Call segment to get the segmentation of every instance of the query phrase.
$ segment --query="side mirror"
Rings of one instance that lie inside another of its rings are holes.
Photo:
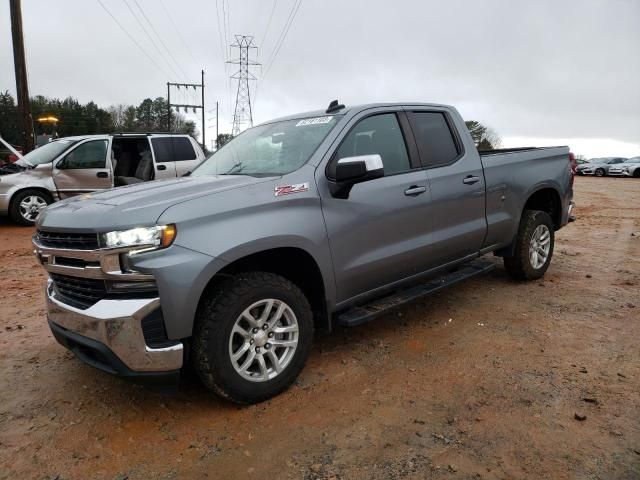
[[[384,171],[381,155],[376,154],[351,157],[346,157],[338,160],[336,167],[335,181],[330,183],[330,188],[332,195],[336,198],[340,198],[344,199],[348,198],[351,189],[355,184],[383,177]]]

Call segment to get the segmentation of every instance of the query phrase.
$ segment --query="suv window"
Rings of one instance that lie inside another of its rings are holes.
[[[342,158],[362,155],[379,154],[382,159],[385,175],[389,175],[410,170],[410,164],[403,135],[396,117],[394,113],[372,115],[360,121],[347,135],[338,149],[329,169],[329,176],[334,179],[337,161]]]
[[[412,112],[410,115],[413,130],[422,162],[425,166],[431,166],[444,165],[453,161],[460,153],[457,146],[444,114],[440,112]]]
[[[197,157],[194,149],[189,139],[185,137],[162,137],[158,138],[152,138],[151,141],[154,149],[156,162],[159,163],[179,161],[195,160]]]
[[[176,161],[180,161],[195,160],[197,157],[191,142],[188,138],[184,137],[177,137],[173,139],[174,157]]]
[[[152,138],[151,141],[153,147],[155,158],[156,163],[161,163],[170,162],[174,161],[173,151],[172,138],[168,137],[161,138]]]
[[[62,161],[57,168],[70,169],[88,169],[105,168],[108,144],[108,140],[96,140],[83,143],[66,155]]]

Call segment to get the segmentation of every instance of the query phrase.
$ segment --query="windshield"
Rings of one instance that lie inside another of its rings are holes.
[[[307,162],[319,145],[338,121],[339,116],[333,115],[302,119],[289,120],[258,126],[247,130],[217,151],[193,171],[192,176],[217,175],[279,176],[295,171]]]
[[[615,159],[611,159],[606,162],[608,164],[615,164],[622,163],[626,160],[625,159],[619,158],[613,158]]]
[[[23,166],[27,166],[34,167],[38,165],[51,162],[56,158],[64,151],[74,144],[77,141],[67,140],[58,140],[46,144],[32,151],[16,162],[17,163]]]

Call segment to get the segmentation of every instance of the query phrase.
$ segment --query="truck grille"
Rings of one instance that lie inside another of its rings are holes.
[[[98,235],[94,233],[68,233],[43,231],[39,230],[36,234],[36,238],[41,245],[51,248],[87,250],[94,250],[99,248],[98,241]]]
[[[80,309],[87,309],[102,299],[106,297],[107,293],[106,284],[104,280],[75,277],[50,272],[50,276],[53,281],[55,289],[63,302]]]

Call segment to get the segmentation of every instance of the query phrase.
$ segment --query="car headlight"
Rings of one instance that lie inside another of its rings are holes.
[[[629,168],[630,167],[628,167],[624,166],[626,167],[621,167],[621,171],[624,172],[628,172]]]
[[[146,247],[143,250],[169,247],[173,242],[177,232],[174,224],[161,226],[142,227],[126,230],[109,232],[101,234],[101,246],[108,248],[137,247],[135,246]]]

